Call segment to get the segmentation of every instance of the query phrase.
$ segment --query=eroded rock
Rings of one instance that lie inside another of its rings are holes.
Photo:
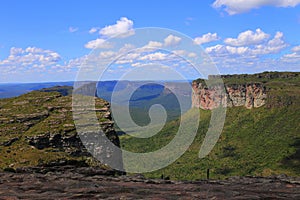
[[[260,107],[265,105],[267,96],[266,89],[262,84],[258,83],[245,84],[235,85],[225,85],[224,89],[221,85],[215,85],[208,87],[203,83],[193,82],[192,105],[192,107],[200,108],[204,109],[209,110],[219,107],[220,105],[228,107],[236,107],[243,106],[249,109],[254,108]]]

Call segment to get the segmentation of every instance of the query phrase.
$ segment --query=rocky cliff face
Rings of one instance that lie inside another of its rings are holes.
[[[3,157],[0,163],[0,168],[4,168],[8,166],[18,167],[19,166],[34,166],[42,163],[46,163],[61,159],[74,160],[80,160],[85,159],[97,163],[88,152],[78,136],[73,120],[72,109],[72,96],[64,96],[58,92],[43,92],[35,91],[15,98],[0,100],[0,153]],[[114,129],[114,123],[111,118],[110,107],[109,103],[102,99],[95,97],[95,112],[98,118],[100,127],[110,141],[120,147],[120,141]]]
[[[224,89],[218,85],[208,87],[202,82],[194,81],[192,85],[193,90],[192,97],[192,107],[200,108],[204,109],[209,110],[219,107],[221,103],[221,105],[229,107],[234,107],[243,106],[249,109],[254,108],[260,107],[266,104],[266,99],[267,95],[266,93],[266,89],[263,85],[259,83],[239,84],[235,84],[225,85]]]

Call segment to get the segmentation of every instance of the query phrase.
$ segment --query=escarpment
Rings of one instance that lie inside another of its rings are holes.
[[[222,86],[218,85],[210,87],[206,87],[205,84],[201,83],[193,82],[192,89],[193,87],[192,100],[192,106],[195,107],[210,110],[219,107],[220,105],[230,107],[234,107],[243,106],[249,109],[254,108],[260,107],[265,105],[267,96],[266,89],[261,83],[242,84],[226,85]]]
[[[59,160],[76,160],[94,164],[98,163],[89,152],[83,144],[78,134],[73,120],[72,103],[72,96],[63,96],[62,87],[57,93],[55,88],[46,92],[34,91],[18,97],[0,100],[0,151],[3,157],[0,163],[0,168],[11,167],[33,166],[47,163]],[[109,140],[116,146],[120,146],[120,142],[117,134],[114,128],[114,123],[111,118],[110,105],[107,101],[96,97],[90,97],[95,99],[95,108],[93,111],[96,115],[98,119],[100,128]],[[95,144],[98,141],[91,141]],[[65,89],[70,90],[70,87]]]
[[[249,109],[256,108],[267,105],[267,107],[282,106],[288,106],[297,102],[298,97],[293,91],[299,87],[299,78],[300,76],[298,72],[264,72],[262,73],[249,75],[249,74],[232,75],[210,76],[208,78],[208,82],[213,82],[219,78],[223,79],[223,83],[211,84],[208,87],[204,79],[198,79],[192,82],[192,107],[200,108],[208,110],[214,109],[221,105],[228,107],[237,107],[242,106]]]

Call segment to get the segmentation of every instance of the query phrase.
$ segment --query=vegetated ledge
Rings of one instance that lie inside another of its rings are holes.
[[[209,110],[219,107],[220,105],[228,107],[232,107],[243,106],[249,109],[256,108],[267,105],[267,107],[278,106],[284,106],[292,104],[295,97],[299,97],[291,92],[287,92],[300,87],[300,72],[264,72],[258,74],[248,75],[250,74],[232,75],[210,76],[209,75],[208,80],[200,79],[193,81],[192,86],[193,90],[192,97],[192,107],[194,107]],[[223,83],[219,81],[222,79]]]
[[[20,167],[44,165],[50,163],[70,162],[82,161],[91,166],[98,165],[107,168],[104,164],[99,162],[93,158],[82,143],[77,133],[73,119],[72,110],[72,97],[68,96],[72,88],[70,87],[55,87],[40,91],[34,91],[17,97],[0,100],[0,151],[1,155],[0,164],[0,169],[10,168],[15,169]],[[95,112],[102,130],[110,141],[119,147],[120,143],[119,139],[114,129],[114,123],[111,117],[110,106],[108,102],[102,99],[95,97],[90,97],[95,99]]]

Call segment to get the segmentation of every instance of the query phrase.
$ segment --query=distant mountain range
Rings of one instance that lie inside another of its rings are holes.
[[[181,112],[186,112],[191,106],[191,89],[189,84],[185,84],[179,81],[170,82],[162,81],[151,82],[141,81],[103,81],[101,82],[84,82],[85,85],[94,87],[94,84],[97,84],[96,96],[97,96],[108,101],[115,106],[121,109],[129,103],[130,111],[136,123],[143,124],[149,123],[150,119],[147,113],[151,106],[155,104],[161,104],[166,109],[168,117],[167,122],[180,116]],[[33,91],[38,90],[46,92],[57,91],[64,95],[70,95],[73,90],[69,88],[74,85],[74,82],[51,82],[49,83],[24,83],[2,84],[0,86],[0,98],[7,98],[14,97]],[[174,94],[174,90],[183,103],[181,109],[177,98]],[[132,96],[128,96],[131,92]]]
[[[43,88],[47,88],[57,86],[72,86],[73,84],[73,82],[49,82],[47,83],[14,83],[0,84],[0,99],[2,98],[6,98],[15,97],[32,91],[39,90]]]

